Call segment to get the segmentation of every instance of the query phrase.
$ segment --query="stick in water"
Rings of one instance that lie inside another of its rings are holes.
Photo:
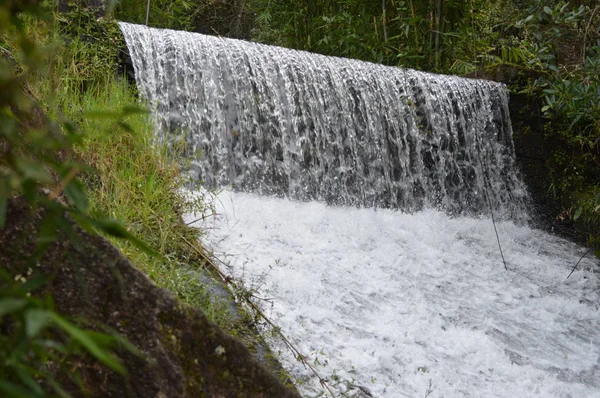
[[[593,248],[589,248],[581,257],[579,260],[573,268],[569,274],[566,279],[568,279],[574,272],[579,264],[582,260],[592,249]]]
[[[504,267],[507,272],[508,269],[503,253],[496,225],[493,208],[492,203],[490,196],[483,192],[483,195],[487,196],[492,221],[499,249]],[[485,177],[485,173],[483,170],[483,162],[479,150],[477,153],[482,170],[482,177],[484,181],[484,189],[486,186],[486,182],[488,182]],[[492,188],[491,183],[488,183],[490,189]]]
[[[491,216],[497,241],[499,249],[505,269],[506,270],[508,271],[508,269],[503,253],[501,245],[499,238],[499,236],[496,225],[495,221],[494,214],[492,207],[492,204],[490,199],[488,196],[488,204],[489,202]]]

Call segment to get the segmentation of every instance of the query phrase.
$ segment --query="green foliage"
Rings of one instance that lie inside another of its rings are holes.
[[[360,0],[310,1],[306,0],[297,2],[286,1],[250,0],[249,4],[256,14],[257,27],[254,33],[255,40],[331,55],[343,56],[392,65],[404,66],[433,71],[447,71],[459,68],[470,71],[476,67],[477,61],[476,56],[489,48],[491,40],[489,25],[494,18],[500,18],[498,13],[489,12],[496,9],[495,5],[481,0],[454,0],[450,1],[432,0],[392,0],[372,1]]]
[[[111,78],[103,85],[81,95],[72,91],[62,98],[67,116],[79,126],[81,140],[74,148],[75,155],[89,166],[83,176],[83,182],[88,188],[88,198],[91,211],[110,215],[114,218],[122,221],[135,236],[144,236],[144,241],[158,256],[149,253],[134,242],[113,236],[109,238],[133,263],[160,286],[170,290],[187,303],[202,310],[214,321],[227,328],[231,326],[222,304],[211,297],[200,278],[200,272],[197,268],[205,261],[190,244],[198,241],[200,231],[182,224],[182,213],[189,211],[205,211],[202,198],[191,200],[185,197],[182,189],[185,182],[177,162],[179,156],[156,143],[153,136],[154,128],[146,112],[132,105],[115,112],[123,104],[136,102],[135,92],[123,79]]]
[[[114,19],[101,18],[85,7],[73,6],[68,13],[54,17],[44,8],[7,10],[0,6],[0,25],[5,11],[12,21],[1,26],[0,41],[5,53],[0,70],[0,186],[0,228],[4,225],[9,199],[22,194],[34,208],[43,207],[45,216],[38,239],[37,257],[58,238],[73,237],[71,224],[63,221],[65,212],[86,229],[105,235],[160,286],[171,290],[184,301],[203,310],[209,318],[235,334],[246,336],[254,334],[239,320],[234,320],[225,303],[209,294],[206,284],[207,273],[200,269],[207,256],[197,242],[199,230],[186,227],[181,220],[182,212],[189,210],[203,211],[201,199],[190,201],[182,193],[183,180],[178,167],[163,147],[157,146],[153,138],[153,128],[146,111],[137,106],[122,106],[137,102],[134,90],[118,75],[117,59],[124,44]],[[135,353],[135,348],[117,335],[89,331],[82,328],[85,320],[79,320],[77,326],[55,312],[51,298],[42,299],[40,291],[29,285],[37,278],[34,267],[32,275],[2,275],[6,283],[0,282],[0,396],[21,397],[54,395],[67,396],[60,382],[76,383],[85,392],[77,373],[78,360],[83,357],[92,357],[117,372],[124,372],[123,366],[112,354],[113,347],[124,348]],[[184,18],[176,23],[188,24]],[[144,242],[135,237],[144,236]]]
[[[31,295],[47,281],[44,277],[34,275],[30,269],[26,274],[14,277],[0,270],[0,347],[0,391],[4,397],[43,397],[50,391],[62,397],[69,396],[56,380],[70,377],[73,359],[87,352],[114,371],[124,374],[125,370],[119,360],[112,355],[110,350],[120,344],[123,340],[117,336],[81,329],[54,311],[51,299],[42,300]]]
[[[583,5],[573,6],[562,1],[552,5],[535,4],[529,11],[529,15],[515,24],[522,30],[522,44],[527,53],[526,64],[541,76],[529,87],[529,91],[538,94],[543,100],[542,113],[548,121],[546,130],[547,138],[555,143],[554,155],[548,161],[552,180],[550,191],[561,202],[565,209],[561,217],[569,218],[579,224],[582,229],[590,234],[589,242],[598,249],[600,245],[600,188],[600,117],[600,48],[600,7],[591,10]]]
[[[94,86],[103,85],[107,79],[111,78],[118,73],[119,58],[125,49],[125,42],[115,19],[103,17],[99,18],[94,10],[88,8],[73,7],[70,11],[56,15],[55,21],[56,25],[55,33],[59,36],[60,40],[66,44],[62,46],[60,56],[54,58],[53,66],[57,75],[69,76],[69,80],[62,78],[59,87],[63,89],[73,89],[84,91]]]
[[[75,124],[60,116],[48,117],[37,99],[55,97],[58,91],[55,85],[56,75],[52,58],[61,47],[54,39],[51,14],[42,4],[34,3],[3,3],[0,9],[0,35],[4,51],[0,66],[0,169],[0,230],[5,225],[9,200],[18,194],[24,197],[33,208],[43,207],[45,216],[40,231],[36,256],[40,256],[46,247],[61,235],[71,236],[71,224],[64,219],[65,212],[78,221],[83,227],[126,239],[142,248],[146,247],[119,223],[99,216],[90,216],[88,196],[77,177],[86,166],[71,159],[69,155],[79,138]],[[42,299],[37,296],[46,279],[30,268],[25,274],[10,275],[3,269],[0,273],[0,392],[6,397],[42,397],[52,393],[62,396],[68,396],[57,380],[77,380],[76,367],[69,365],[73,359],[87,353],[116,372],[125,373],[123,366],[111,353],[111,348],[125,342],[117,336],[85,330],[75,325],[54,311],[51,298]]]
[[[155,0],[150,3],[149,26],[180,30],[193,31],[195,27],[194,23],[195,17],[198,13],[202,12],[204,8],[209,6],[214,1],[176,0]],[[132,1],[122,0],[117,2],[116,13],[117,18],[124,21],[141,24],[145,24],[146,20],[147,1]]]
[[[250,30],[253,22],[253,17],[247,7],[247,0],[151,0],[147,24],[152,27],[182,30],[243,39],[248,39]],[[119,0],[115,10],[117,19],[122,21],[140,24],[146,24],[147,7],[148,1],[124,0]]]

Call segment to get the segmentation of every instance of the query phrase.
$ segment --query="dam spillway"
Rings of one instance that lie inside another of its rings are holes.
[[[495,82],[432,74],[341,58],[330,57],[237,40],[184,32],[150,28],[121,23],[133,62],[138,89],[152,109],[161,139],[179,146],[191,160],[194,178],[208,187],[232,187],[236,190],[281,196],[301,200],[318,200],[331,204],[391,208],[412,212],[429,206],[454,214],[483,214],[492,209],[506,218],[525,219],[527,212],[527,194],[516,170],[506,86]]]

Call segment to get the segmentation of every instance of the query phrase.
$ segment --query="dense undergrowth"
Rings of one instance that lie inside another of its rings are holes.
[[[44,208],[44,218],[40,226],[36,249],[24,258],[23,268],[15,270],[15,264],[4,264],[0,271],[0,395],[8,397],[43,397],[49,393],[64,397],[68,395],[57,380],[67,378],[83,388],[81,381],[68,365],[73,357],[87,353],[113,370],[122,374],[126,372],[119,360],[112,355],[112,349],[119,346],[136,351],[117,335],[83,329],[54,311],[53,296],[43,293],[43,288],[50,276],[38,274],[36,265],[43,257],[44,251],[62,236],[71,236],[72,226],[64,217],[65,212],[84,228],[126,238],[146,249],[145,245],[131,235],[121,224],[103,216],[90,214],[85,190],[76,175],[85,167],[70,156],[70,150],[79,138],[74,124],[62,117],[54,118],[48,117],[48,112],[57,109],[53,100],[45,103],[57,93],[52,60],[60,47],[55,40],[51,14],[41,5],[35,2],[24,4],[19,2],[0,4],[0,36],[2,56],[0,62],[0,196],[0,238],[7,218],[9,203],[18,195],[34,209]]]
[[[210,319],[232,334],[250,335],[245,319],[233,319],[224,302],[208,293],[204,266],[206,255],[198,242],[200,230],[185,226],[181,217],[185,211],[203,211],[202,199],[190,201],[183,192],[183,180],[175,154],[156,144],[148,112],[138,104],[135,90],[121,74],[118,59],[124,45],[117,23],[109,18],[99,18],[92,10],[80,9],[58,15],[38,4],[22,6],[0,6],[0,15],[4,15],[0,40],[3,53],[0,81],[4,91],[1,99],[0,164],[0,231],[5,219],[8,201],[16,195],[23,195],[32,206],[47,208],[36,259],[41,257],[47,245],[65,235],[71,227],[60,222],[65,211],[84,228],[104,235],[159,286],[170,290],[184,302],[202,310]],[[36,275],[34,265],[16,276],[0,270],[0,395],[12,397],[44,396],[48,393],[69,396],[55,380],[67,377],[77,382],[77,372],[67,368],[47,366],[46,363],[65,363],[66,358],[86,352],[121,374],[127,372],[110,352],[114,346],[136,351],[119,336],[81,329],[55,312],[51,296],[36,295],[47,278]]]
[[[176,146],[162,145],[156,142],[153,124],[147,111],[140,106],[136,90],[127,80],[119,66],[124,44],[120,31],[114,19],[97,18],[91,10],[83,9],[58,16],[59,50],[53,64],[52,77],[36,89],[53,97],[47,104],[47,110],[53,117],[68,120],[76,127],[78,139],[72,149],[73,158],[85,166],[79,176],[85,187],[90,214],[103,214],[122,223],[132,235],[142,240],[149,250],[134,240],[107,235],[113,244],[158,285],[171,291],[186,303],[200,309],[213,321],[232,334],[248,339],[253,344],[250,316],[233,317],[225,302],[207,291],[206,277],[211,277],[206,267],[207,255],[199,243],[201,230],[185,226],[181,216],[187,212],[211,212],[201,196],[191,200],[184,188],[186,181],[181,169],[183,165]]]
[[[135,91],[118,72],[117,62],[120,34],[115,21],[97,20],[90,11],[84,10],[71,15],[60,15],[57,27],[29,24],[29,34],[40,38],[46,34],[53,34],[52,45],[55,51],[47,78],[37,80],[28,86],[50,119],[67,121],[73,130],[75,138],[67,156],[81,166],[77,175],[84,189],[82,193],[86,198],[86,211],[93,215],[104,215],[110,219],[117,220],[139,241],[106,234],[108,238],[139,268],[149,275],[158,285],[169,289],[186,302],[204,310],[212,320],[223,323],[216,306],[199,280],[198,273],[202,260],[198,253],[185,242],[197,242],[199,229],[186,227],[181,217],[185,211],[202,211],[202,201],[190,202],[182,191],[184,181],[177,163],[153,138],[153,128],[147,111],[139,106]]]

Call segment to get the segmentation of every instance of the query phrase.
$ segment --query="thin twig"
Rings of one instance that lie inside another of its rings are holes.
[[[48,196],[49,200],[53,200],[57,198],[64,190],[73,178],[75,177],[79,170],[76,168],[72,168],[69,172],[60,183]]]
[[[220,214],[216,213],[211,213],[213,214],[204,215],[192,221],[185,223],[186,226],[190,226],[190,225],[195,223],[199,221],[203,221],[210,217],[214,217]]]
[[[1,50],[10,57],[14,59],[15,59],[14,55],[8,50],[5,48],[1,46],[0,45],[0,50]]]
[[[306,367],[316,376],[322,386],[328,391],[331,396],[335,398],[335,395],[329,386],[326,381],[306,359],[306,358],[283,333],[280,328],[275,325],[254,302],[252,302],[248,296],[241,295],[244,300],[252,309],[258,315],[279,335],[282,340],[298,361],[302,363]],[[226,284],[232,286],[235,290],[239,290],[240,288],[232,278],[223,273],[217,265],[213,261],[206,252],[182,236],[181,239],[200,255],[203,259],[217,274],[222,281]]]
[[[583,259],[592,249],[593,248],[588,248],[588,250],[584,253],[576,264],[572,269],[570,273],[569,274],[566,279],[570,279],[569,278],[574,272],[578,266],[579,264]]]
[[[493,225],[499,249],[501,255],[505,270],[508,271],[508,269],[503,253],[498,233],[494,216],[494,212],[493,212],[491,200],[488,195],[488,202],[490,207],[490,211]]]
[[[592,13],[587,25],[584,33],[583,44],[582,62],[585,63],[585,56],[587,49],[586,50],[587,45],[586,45],[588,33],[589,29],[594,17],[597,10],[600,9],[600,5],[596,6]]]
[[[428,387],[425,394],[424,398],[428,398],[434,391],[434,389],[432,387],[432,381],[433,380],[429,379]]]
[[[498,233],[495,220],[494,213],[490,196],[485,194],[485,191],[483,194],[487,196],[492,221],[499,249],[504,267],[507,272],[508,270],[507,264],[504,257]],[[481,156],[479,152],[477,152],[478,157],[481,165],[482,171],[482,177],[484,181],[484,188],[487,182],[491,191],[492,186],[491,182],[487,181],[485,176],[485,172],[483,170],[484,165]]]

